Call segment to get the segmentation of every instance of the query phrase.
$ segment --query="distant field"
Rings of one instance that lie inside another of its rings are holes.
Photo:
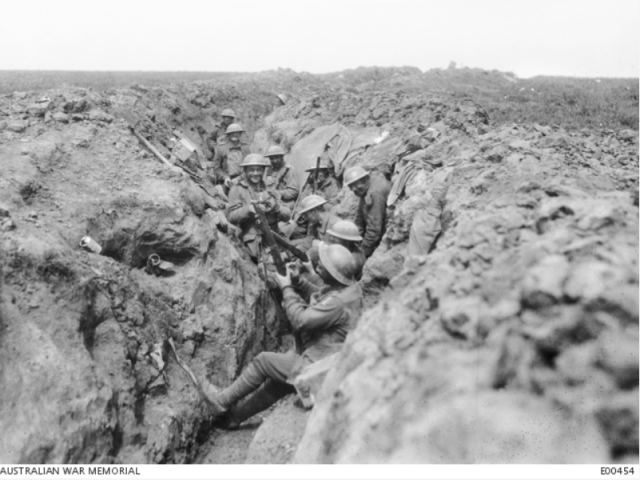
[[[639,79],[601,79],[562,77],[536,77],[529,79],[517,79],[513,74],[469,68],[440,70],[436,69],[422,73],[417,68],[390,69],[371,67],[313,76],[335,86],[352,86],[369,84],[371,88],[385,90],[391,87],[398,70],[403,73],[394,85],[395,90],[447,92],[457,96],[467,97],[483,105],[492,122],[499,124],[508,123],[537,123],[545,125],[559,125],[569,129],[589,128],[629,128],[638,130],[638,99]],[[186,82],[229,79],[233,77],[244,79],[244,74],[228,72],[109,72],[87,71],[80,72],[60,71],[0,71],[0,95],[17,91],[46,90],[55,88],[77,86],[101,91],[138,84],[150,86]],[[279,72],[272,72],[275,77],[279,77]],[[252,74],[248,73],[246,77],[250,79]]]
[[[223,72],[135,72],[125,71],[121,72],[87,71],[28,71],[0,71],[0,94],[4,94],[19,91],[45,90],[70,86],[89,88],[99,91],[106,90],[110,88],[126,87],[132,84],[161,85],[170,83],[220,79],[234,74]]]

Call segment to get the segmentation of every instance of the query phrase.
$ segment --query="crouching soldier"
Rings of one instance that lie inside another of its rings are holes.
[[[258,412],[263,411],[285,395],[295,390],[289,383],[306,366],[338,351],[356,319],[356,315],[362,306],[362,290],[354,280],[354,260],[348,250],[340,245],[322,245],[319,250],[320,261],[318,271],[326,286],[318,287],[301,278],[295,264],[289,264],[286,276],[277,275],[277,282],[283,294],[283,304],[293,329],[300,334],[302,341],[302,354],[294,352],[281,353],[264,352],[258,355],[232,384],[221,391],[206,381],[201,381],[202,389],[209,403],[218,414],[228,413],[221,420],[221,426],[229,428],[235,427]]]
[[[285,154],[284,150],[278,146],[271,146],[264,156],[270,160],[271,164],[271,168],[267,175],[267,185],[273,187],[279,194],[282,202],[290,208],[292,208],[299,194],[298,175],[294,168],[285,162],[284,156]]]
[[[367,258],[371,256],[379,244],[385,232],[387,199],[391,189],[391,184],[382,174],[372,175],[362,167],[356,166],[347,170],[344,175],[344,182],[360,200],[354,222],[363,238],[362,249]]]
[[[247,247],[253,260],[257,261],[260,257],[261,245],[261,232],[256,224],[257,219],[254,204],[260,203],[264,211],[270,229],[279,233],[278,221],[288,221],[290,217],[290,210],[280,202],[278,194],[272,189],[267,189],[263,178],[269,162],[259,154],[248,154],[240,166],[244,171],[244,175],[237,184],[232,187],[229,193],[229,205],[227,211],[227,218],[229,222],[239,227],[242,232],[242,240]]]
[[[358,280],[362,277],[362,270],[366,261],[366,258],[361,246],[362,239],[356,226],[353,222],[346,220],[338,220],[334,225],[327,230],[324,236],[324,243],[331,245],[336,244],[342,245],[350,251],[354,258],[356,268],[355,273],[355,279]],[[310,261],[317,266],[319,259],[319,241],[314,241],[312,246],[307,252]]]

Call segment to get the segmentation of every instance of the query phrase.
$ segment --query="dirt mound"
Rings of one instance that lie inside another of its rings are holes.
[[[13,112],[0,136],[2,228],[2,309],[0,361],[0,417],[9,434],[1,438],[1,462],[190,462],[210,430],[209,418],[183,372],[171,361],[166,339],[175,338],[179,351],[197,373],[223,385],[231,381],[253,356],[265,349],[277,350],[280,340],[272,304],[253,265],[239,249],[236,238],[219,233],[212,211],[196,213],[184,196],[191,186],[188,179],[175,175],[148,153],[120,117],[123,109],[147,123],[157,145],[181,119],[188,123],[199,107],[187,107],[194,97],[183,93],[136,88],[103,94],[77,89],[4,97],[2,108]],[[174,275],[156,276],[144,268],[151,253],[174,264]],[[77,244],[87,234],[102,247],[101,255],[83,251]]]

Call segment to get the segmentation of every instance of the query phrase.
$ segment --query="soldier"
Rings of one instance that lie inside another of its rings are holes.
[[[362,274],[362,270],[366,260],[361,244],[363,238],[359,233],[357,226],[353,222],[346,220],[337,220],[326,232],[323,239],[324,243],[330,244],[338,244],[343,246],[349,250],[353,255],[356,266],[355,276],[356,280],[360,279]],[[307,252],[308,257],[313,264],[317,264],[319,258],[318,253],[320,241],[315,240],[313,245]]]
[[[248,146],[240,141],[241,135],[244,131],[239,124],[231,124],[226,130],[226,134],[228,138],[226,143],[217,147],[213,162],[213,170],[215,181],[224,185],[227,190],[232,186],[232,180],[239,176],[242,172],[241,163],[246,156],[250,154],[250,150]]]
[[[217,146],[226,143],[227,139],[226,131],[229,126],[233,123],[236,116],[233,110],[229,109],[226,109],[221,112],[221,122],[214,125],[214,128],[207,138],[207,144],[212,155],[216,152]]]
[[[302,192],[302,199],[312,194],[319,195],[327,200],[327,208],[329,209],[338,202],[337,197],[341,190],[337,182],[331,173],[333,169],[333,167],[329,159],[323,157],[320,161],[318,171],[318,180],[316,192],[313,191],[315,180],[316,165],[305,170],[306,172],[310,172],[307,181],[307,183]]]
[[[299,190],[298,175],[295,169],[285,162],[284,158],[285,152],[280,146],[271,146],[267,151],[265,157],[270,159],[271,163],[271,168],[267,174],[267,185],[272,186],[280,195],[282,202],[290,208],[292,208],[299,194]]]
[[[253,203],[261,203],[271,231],[279,232],[278,221],[288,221],[291,215],[289,208],[281,204],[278,193],[272,189],[267,189],[263,179],[264,174],[269,162],[259,154],[249,154],[244,160],[240,167],[244,169],[244,176],[231,189],[229,195],[229,203],[227,214],[228,221],[242,229],[242,240],[249,250],[251,256],[256,262],[259,258],[261,247],[261,238],[260,231],[256,224],[256,212]]]
[[[310,195],[302,200],[299,205],[300,209],[294,219],[293,226],[293,230],[287,232],[291,243],[295,245],[304,251],[308,250],[312,245],[313,240],[318,240],[323,238],[329,226],[336,222],[336,218],[323,210],[328,201],[319,195]]]
[[[203,391],[209,403],[218,414],[228,412],[221,425],[227,428],[233,428],[257,413],[266,409],[285,395],[294,391],[289,382],[306,366],[338,351],[355,321],[355,317],[362,305],[362,288],[353,280],[354,264],[352,255],[342,245],[322,245],[319,250],[320,261],[318,271],[325,284],[321,288],[300,277],[298,267],[293,264],[288,264],[286,276],[275,276],[283,295],[283,304],[293,329],[300,334],[302,342],[302,354],[291,351],[287,353],[264,352],[258,355],[232,384],[221,391],[205,380],[201,382]],[[252,393],[251,397],[241,401]]]
[[[387,199],[391,189],[391,184],[385,177],[379,174],[372,176],[362,167],[356,166],[347,170],[344,175],[344,184],[350,188],[354,194],[360,198],[355,220],[355,224],[363,238],[362,250],[367,258],[371,256],[381,240],[385,232]]]

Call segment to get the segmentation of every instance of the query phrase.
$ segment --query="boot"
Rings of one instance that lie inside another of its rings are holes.
[[[227,411],[234,403],[243,398],[258,388],[262,384],[265,379],[255,367],[252,362],[235,381],[228,387],[221,391],[205,379],[201,383],[202,392],[206,400],[213,408],[217,414],[221,414]]]
[[[268,379],[249,397],[239,402],[229,410],[225,416],[215,425],[221,428],[229,430],[237,429],[243,422],[254,416],[254,415],[267,409],[288,394],[295,392],[294,386]]]

